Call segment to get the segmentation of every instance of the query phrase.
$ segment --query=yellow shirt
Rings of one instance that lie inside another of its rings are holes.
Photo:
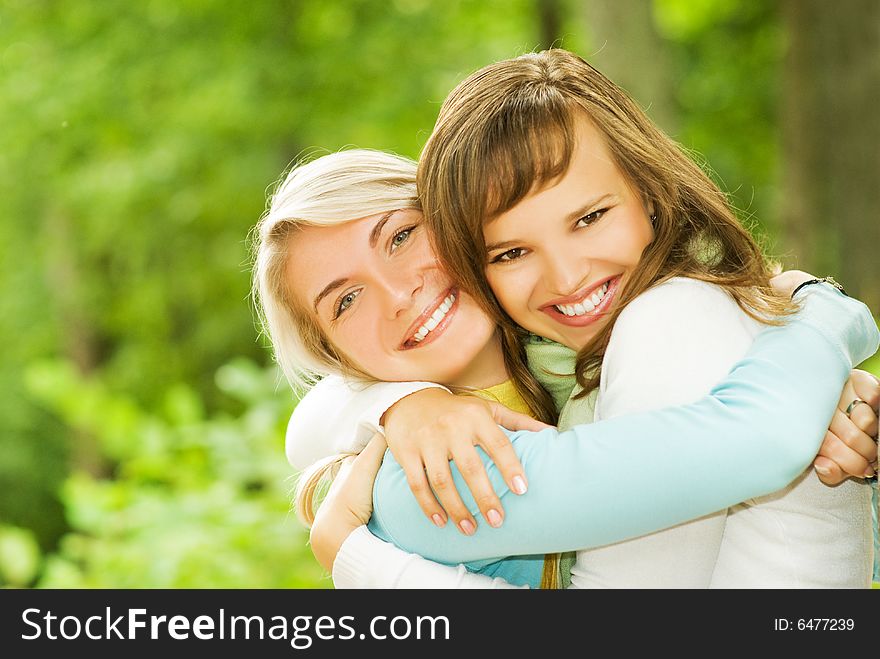
[[[508,380],[500,384],[480,390],[477,390],[472,393],[486,399],[495,401],[514,411],[519,412],[534,417],[534,413],[529,407],[516,389],[512,380]]]

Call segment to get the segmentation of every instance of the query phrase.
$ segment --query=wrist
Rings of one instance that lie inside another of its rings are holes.
[[[830,285],[844,295],[847,295],[844,287],[833,278],[829,276],[830,277],[817,278],[813,278],[799,284],[792,292],[791,297],[793,300],[797,293],[806,287],[811,285],[822,284]]]
[[[406,407],[411,404],[416,404],[421,410],[431,405],[430,401],[438,399],[433,397],[439,397],[452,396],[454,395],[445,388],[440,386],[428,387],[411,392],[399,399],[384,412],[380,419],[380,431],[384,432],[384,428],[391,422],[393,417],[403,409],[403,414],[405,414]],[[418,403],[413,402],[414,395],[419,400],[424,401],[424,406]]]
[[[326,520],[318,518],[311,527],[309,540],[312,551],[316,559],[327,571],[332,572],[334,562],[340,549],[350,534],[363,525],[359,520],[351,520],[339,521],[330,519]]]

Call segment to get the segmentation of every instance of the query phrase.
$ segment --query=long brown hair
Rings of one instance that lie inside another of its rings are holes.
[[[575,128],[584,115],[598,129],[622,174],[641,195],[645,208],[653,208],[655,236],[622,291],[603,328],[577,353],[576,374],[584,396],[598,386],[601,361],[615,320],[628,303],[650,287],[680,275],[722,286],[749,316],[767,324],[781,324],[777,318],[792,312],[796,306],[773,292],[768,281],[773,271],[755,240],[737,219],[725,194],[679,145],[654,125],[627,94],[581,58],[565,50],[555,49],[494,63],[474,73],[456,87],[447,98],[419,162],[418,183],[424,214],[435,237],[437,252],[466,287],[483,298],[482,303],[509,324],[513,323],[493,298],[485,276],[486,258],[483,224],[513,207],[530,193],[554,182],[567,171],[576,147]]]

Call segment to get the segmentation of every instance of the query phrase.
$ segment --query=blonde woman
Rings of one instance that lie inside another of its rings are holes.
[[[551,429],[513,434],[513,445],[528,464],[531,490],[507,503],[517,511],[488,537],[478,531],[470,538],[424,520],[413,498],[396,496],[407,481],[389,455],[376,492],[387,486],[388,495],[376,500],[376,521],[386,513],[418,535],[427,532],[434,558],[470,563],[469,568],[535,586],[545,564],[541,556],[510,557],[603,544],[665,527],[781,487],[808,464],[818,445],[851,361],[876,348],[876,328],[869,327],[863,305],[813,285],[806,293],[806,312],[760,335],[746,359],[708,397],[684,407],[624,417],[559,433]],[[462,390],[479,390],[519,404],[535,413],[539,403],[527,400],[528,387],[510,367],[522,354],[506,345],[492,317],[481,310],[468,290],[450,278],[437,262],[415,201],[414,179],[401,176],[400,158],[383,170],[380,155],[347,151],[295,169],[278,191],[259,227],[255,282],[267,329],[285,372],[298,382],[302,372],[343,374],[360,379],[432,379]],[[654,495],[648,501],[610,471],[644,460],[665,474],[654,485]],[[849,319],[840,329],[828,328],[821,318],[836,312]],[[799,413],[806,400],[809,413]]]

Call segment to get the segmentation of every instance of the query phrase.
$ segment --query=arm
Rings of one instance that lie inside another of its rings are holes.
[[[380,420],[385,411],[399,400],[414,392],[429,388],[443,388],[437,384],[425,382],[411,382],[360,384],[350,383],[338,376],[328,375],[317,384],[298,403],[289,421],[286,436],[286,453],[289,463],[296,468],[301,469],[325,457],[343,452],[360,452],[374,434],[380,431]]]
[[[759,330],[724,290],[693,279],[673,279],[642,294],[622,312],[616,323],[604,357],[596,420],[607,419],[629,414],[694,402],[711,390],[747,352]]]
[[[518,588],[503,580],[469,572],[463,565],[452,567],[426,560],[415,554],[410,554],[373,536],[365,526],[359,526],[350,533],[342,545],[334,563],[332,574],[336,589],[359,588],[413,589],[424,588],[459,589],[499,589]]]
[[[377,432],[359,455],[344,460],[316,516],[311,531],[312,548],[316,558],[325,568],[333,570],[334,582],[337,588],[377,587],[394,588],[513,588],[504,580],[469,573],[464,566],[451,568],[427,561],[413,554],[409,554],[372,536],[364,525],[369,520],[372,510],[371,491],[386,448],[383,436]]]
[[[465,480],[479,502],[479,508],[485,514],[495,510],[499,522],[504,511],[500,501],[492,488],[473,447],[479,444],[488,453],[512,486],[518,476],[525,483],[524,471],[499,425],[512,429],[540,430],[546,425],[499,404],[475,398],[455,397],[440,385],[426,382],[380,382],[368,384],[351,383],[338,376],[330,375],[321,380],[297,405],[289,421],[286,436],[286,454],[290,464],[301,469],[325,457],[343,452],[360,452],[375,432],[383,432],[383,416],[393,417],[397,402],[418,392],[422,405],[417,405],[414,423],[404,424],[409,430],[392,435],[389,442],[393,453],[410,476],[410,484],[427,518],[439,526],[445,525],[448,516],[433,494],[437,492],[457,527],[463,530],[476,527],[476,521],[461,501],[456,491],[448,486],[451,482],[448,464],[450,456],[460,464],[472,466]],[[415,433],[429,436],[434,450],[425,462],[434,487],[429,487],[422,455],[417,445],[394,441],[399,437],[408,438]],[[423,404],[430,408],[437,422],[432,426],[424,425]],[[449,438],[446,442],[439,441],[445,431]]]
[[[664,528],[784,487],[810,463],[823,435],[850,367],[877,350],[878,331],[865,306],[821,285],[806,293],[805,310],[784,327],[770,328],[760,334],[744,360],[706,397],[690,405],[613,419],[566,432],[514,433],[511,441],[530,476],[531,488],[525,496],[512,498],[485,455],[489,474],[508,508],[507,522],[500,529],[479,528],[474,536],[465,539],[449,529],[436,529],[421,516],[398,466],[387,455],[374,490],[375,513],[370,526],[379,536],[433,560],[450,563],[603,545]],[[647,476],[650,486],[649,497],[637,483]]]

